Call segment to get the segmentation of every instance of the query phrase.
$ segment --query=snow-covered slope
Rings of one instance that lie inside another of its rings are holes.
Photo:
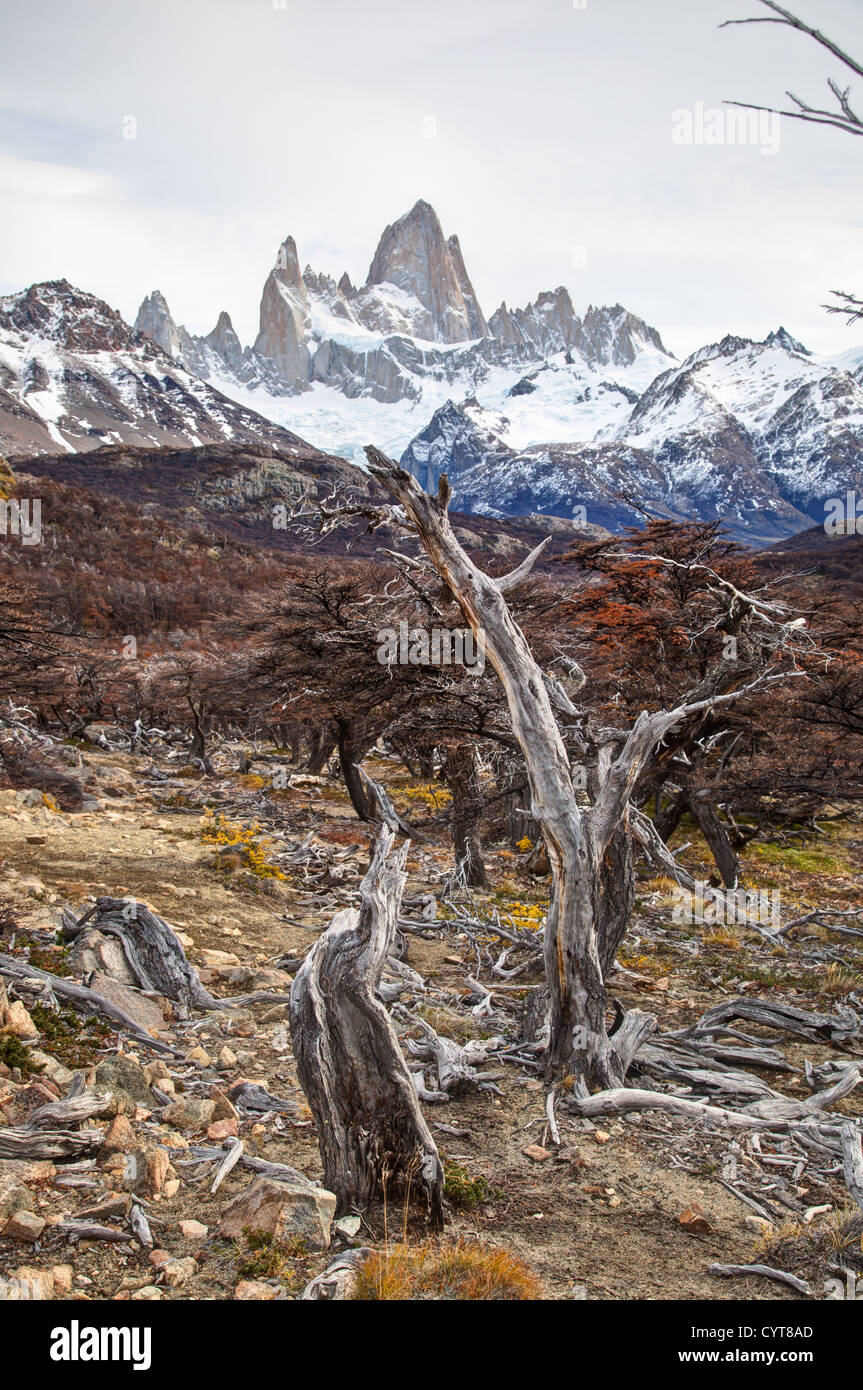
[[[184,366],[239,402],[290,428],[304,431],[326,448],[360,461],[364,444],[372,440],[397,455],[443,402],[482,390],[484,404],[499,409],[506,400],[515,443],[523,444],[541,439],[592,439],[598,430],[617,422],[656,375],[674,364],[657,331],[619,305],[591,308],[580,318],[565,287],[543,293],[523,310],[502,306],[486,321],[469,277],[457,237],[445,237],[435,211],[422,200],[382,233],[365,285],[356,289],[346,274],[337,279],[301,265],[296,245],[290,236],[280,246],[262,294],[258,335],[253,345],[242,349],[225,311],[210,334],[197,338],[175,323],[164,297],[156,290],[142,303],[135,325]]]
[[[654,515],[724,519],[735,533],[761,542],[789,534],[824,516],[824,500],[860,485],[863,462],[863,383],[851,360],[817,359],[781,328],[759,343],[730,336],[691,355],[683,364],[663,370],[656,358],[641,357],[642,368],[661,367],[640,397],[625,405],[626,378],[608,372],[608,380],[573,391],[567,372],[582,377],[583,369],[553,360],[527,376],[504,403],[482,391],[463,404],[445,403],[401,455],[404,465],[429,486],[446,470],[455,488],[456,504],[463,509],[505,516],[519,512],[530,495],[535,506],[562,516],[587,515],[588,519],[611,527],[632,521],[631,499]]]
[[[71,452],[117,443],[154,446],[224,442],[258,442],[289,450],[296,442],[292,435],[220,394],[214,387],[193,375],[147,337],[135,333],[113,309],[95,297],[61,281],[35,285],[23,293],[0,298],[0,452],[10,455],[56,453],[58,445]]]

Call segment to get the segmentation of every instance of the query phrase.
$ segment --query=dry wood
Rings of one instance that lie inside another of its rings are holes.
[[[548,682],[508,608],[503,594],[527,578],[538,550],[501,581],[492,579],[476,566],[459,543],[447,515],[451,490],[446,474],[440,478],[437,496],[432,499],[408,473],[371,445],[365,450],[372,475],[393,494],[417,533],[432,564],[457,601],[476,636],[482,642],[505,693],[512,727],[524,755],[531,795],[531,816],[540,824],[552,873],[552,888],[544,936],[544,960],[550,995],[550,1032],[546,1071],[551,1081],[571,1072],[578,1093],[587,1094],[591,1086],[612,1087],[622,1084],[621,1062],[605,1030],[606,991],[604,977],[627,923],[632,900],[632,857],[629,842],[629,798],[656,747],[675,726],[784,676],[762,673],[745,685],[726,674],[709,673],[691,699],[672,710],[640,714],[616,755],[600,758],[600,778],[591,809],[583,810],[573,784],[567,752],[555,717]],[[735,596],[779,629],[753,599]],[[564,705],[570,715],[577,713],[567,697]]]
[[[63,931],[67,939],[72,939],[86,926],[116,937],[120,942],[129,965],[141,988],[163,996],[178,1004],[185,1013],[194,1008],[213,1010],[225,1007],[224,1002],[215,1000],[204,988],[195,969],[187,959],[181,943],[166,921],[135,900],[100,897],[91,909],[75,922],[67,921]]]
[[[364,1262],[372,1252],[367,1246],[353,1250],[349,1250],[339,1254],[333,1259],[325,1270],[307,1285],[301,1296],[302,1300],[317,1301],[343,1301],[350,1297],[358,1266]]]
[[[863,1150],[861,1150],[861,1134],[857,1126],[850,1121],[842,1125],[840,1132],[842,1146],[844,1178],[849,1191],[860,1209],[863,1213]]]
[[[57,1223],[50,1227],[49,1233],[63,1235],[69,1242],[76,1243],[80,1240],[93,1240],[111,1242],[129,1242],[135,1239],[135,1235],[85,1220],[69,1219]]]
[[[811,1297],[812,1291],[808,1283],[795,1275],[760,1264],[744,1265],[714,1263],[708,1266],[708,1273],[729,1277],[753,1275],[769,1278],[781,1282],[790,1286],[802,1294]]]
[[[393,853],[394,831],[385,824],[378,833],[371,864],[361,886],[362,908],[342,910],[312,948],[294,980],[291,992],[290,1023],[298,1075],[317,1125],[326,1186],[336,1193],[342,1214],[356,1205],[365,1205],[388,1192],[422,1199],[432,1225],[442,1221],[442,1168],[436,1146],[420,1110],[416,1093],[386,1010],[375,994],[394,938],[405,877],[406,843]]]
[[[0,1128],[0,1159],[49,1160],[62,1159],[83,1153],[98,1147],[104,1137],[100,1130],[87,1130],[75,1131],[30,1129],[26,1127]]]
[[[174,1055],[175,1049],[148,1034],[123,1010],[93,990],[76,982],[40,969],[16,957],[0,953],[0,975],[17,980],[31,978],[48,982],[57,996],[68,1000],[76,1007],[90,1013],[102,1014],[121,1026],[136,1037],[140,1043],[154,1050]]]

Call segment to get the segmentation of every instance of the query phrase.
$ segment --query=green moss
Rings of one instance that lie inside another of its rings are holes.
[[[802,872],[817,872],[830,873],[843,871],[840,861],[820,850],[806,850],[766,844],[750,845],[751,852],[763,861]]]
[[[242,1230],[246,1248],[238,1247],[237,1275],[243,1279],[267,1279],[282,1278],[290,1269],[290,1261],[307,1257],[309,1253],[306,1240],[301,1237],[292,1237],[287,1240],[280,1240],[270,1233],[247,1227]]]
[[[106,1024],[97,1018],[83,1019],[72,1009],[64,1009],[56,1012],[43,1005],[36,1004],[28,1010],[40,1034],[42,1049],[70,1068],[74,1069],[91,1063],[94,1051],[104,1047],[114,1039],[114,1034]]]
[[[455,1206],[465,1210],[471,1210],[477,1206],[493,1200],[499,1194],[491,1187],[484,1175],[472,1175],[462,1166],[453,1162],[444,1162],[444,1196]]]
[[[42,1070],[41,1066],[33,1063],[30,1057],[29,1049],[16,1037],[10,1034],[2,1034],[0,1038],[0,1061],[11,1069],[18,1068],[25,1074],[34,1074]]]

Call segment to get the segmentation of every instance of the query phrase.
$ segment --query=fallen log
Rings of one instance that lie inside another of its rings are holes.
[[[53,1160],[76,1156],[98,1147],[104,1138],[101,1130],[42,1130],[25,1127],[0,1128],[0,1159]]]
[[[861,1150],[861,1134],[857,1126],[850,1121],[843,1124],[840,1131],[843,1159],[843,1168],[844,1178],[849,1191],[860,1209],[863,1213],[863,1150]]]

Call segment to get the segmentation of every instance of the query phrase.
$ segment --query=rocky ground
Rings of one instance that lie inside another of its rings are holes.
[[[92,745],[67,750],[89,792],[84,811],[69,815],[39,792],[0,791],[0,954],[68,981],[84,982],[134,1020],[138,1030],[75,1010],[40,978],[7,978],[0,1000],[0,1273],[1,1296],[104,1300],[295,1298],[341,1248],[390,1246],[415,1235],[398,1208],[334,1220],[311,1117],[296,1079],[287,1020],[287,994],[302,958],[339,908],[355,901],[369,853],[369,829],[356,820],[338,782],[288,769],[287,786],[276,791],[263,776],[236,773],[237,759],[220,754],[216,777],[203,777],[179,756],[137,757]],[[425,1106],[447,1173],[447,1236],[513,1251],[537,1277],[544,1296],[557,1299],[801,1298],[784,1285],[752,1276],[718,1278],[710,1264],[781,1263],[808,1280],[818,1297],[834,1264],[863,1269],[846,1231],[854,1208],[837,1164],[799,1165],[755,1138],[649,1111],[593,1123],[558,1108],[559,1144],[548,1131],[544,1088],[534,1069],[509,1059],[491,1085]],[[806,925],[780,946],[746,930],[674,924],[666,882],[643,878],[634,923],[610,986],[624,1007],[649,1008],[664,1030],[683,1028],[724,999],[757,996],[828,1014],[859,999],[863,978],[863,941]],[[398,1025],[405,1039],[422,1040],[410,1014],[462,1043],[504,1031],[516,1038],[525,997],[540,976],[534,965],[484,999],[486,941],[463,922],[505,920],[527,933],[541,920],[548,882],[526,874],[526,854],[500,849],[489,853],[490,889],[465,900],[447,882],[451,852],[432,824],[429,842],[412,848],[403,914],[413,923],[402,960],[384,978],[407,1015]],[[70,942],[62,933],[102,898],[134,900],[170,924],[206,990],[226,1006],[185,1012],[174,1000],[140,992],[116,937],[97,930],[98,914]],[[801,906],[861,907],[860,828],[840,820],[812,847],[750,846],[746,871]],[[825,1038],[781,1040],[786,1072],[754,1071],[793,1099],[810,1094],[803,1064],[829,1068],[861,1056],[860,1042]],[[444,793],[412,783],[395,762],[376,768],[402,813],[432,819]],[[11,1146],[48,1131],[66,1133],[66,1150],[52,1158],[10,1157]],[[846,1116],[863,1115],[859,1090],[836,1106]],[[706,865],[696,839],[683,856],[693,871]]]

